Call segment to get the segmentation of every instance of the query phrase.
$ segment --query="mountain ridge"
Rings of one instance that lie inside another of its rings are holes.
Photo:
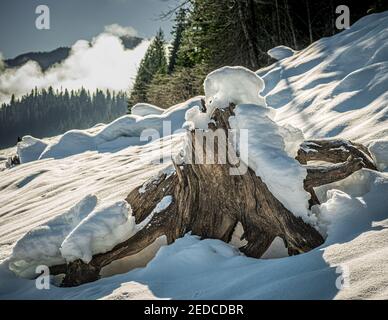
[[[51,51],[32,51],[25,53],[23,53],[13,58],[8,59],[4,60],[5,64],[7,68],[17,68],[23,65],[29,61],[36,61],[44,72],[54,65],[63,61],[69,57],[71,51],[71,47],[61,46]],[[123,44],[124,48],[128,50],[133,49],[139,45],[143,39],[139,37],[133,36],[123,36],[119,37]]]

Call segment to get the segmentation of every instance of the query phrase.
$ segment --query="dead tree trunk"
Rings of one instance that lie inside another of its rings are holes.
[[[166,236],[169,245],[188,232],[206,238],[219,239],[229,243],[238,221],[242,224],[244,231],[242,238],[246,240],[246,245],[239,249],[248,256],[260,258],[276,237],[282,238],[290,255],[303,253],[321,245],[325,241],[315,228],[295,216],[275,198],[261,179],[250,169],[242,175],[230,175],[231,163],[224,164],[175,164],[175,174],[168,176],[164,173],[155,181],[147,185],[145,192],[140,193],[138,188],[132,191],[127,199],[132,208],[137,224],[143,223],[152,215],[150,221],[136,234],[107,253],[96,255],[89,264],[77,261],[68,265],[57,266],[50,268],[53,274],[65,273],[63,286],[73,286],[99,279],[100,270],[114,261],[140,252],[162,236]],[[308,167],[308,175],[305,182],[305,188],[315,197],[313,187],[342,179],[363,167],[363,161],[359,158],[352,158],[345,163],[329,167]],[[215,111],[212,118],[214,121],[208,130],[223,129],[228,136],[229,117],[233,115],[234,105],[229,108]],[[167,195],[174,197],[171,205],[162,212],[153,214],[154,207]],[[320,152],[328,148],[317,149],[314,158],[334,159],[327,152]],[[191,131],[192,153],[196,152],[199,145],[194,131]],[[304,164],[310,159],[309,152],[300,152],[299,160]],[[215,143],[215,155],[231,146]],[[203,154],[214,151],[207,149],[207,144],[202,144]]]

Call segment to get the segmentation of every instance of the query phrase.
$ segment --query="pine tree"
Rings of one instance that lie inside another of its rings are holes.
[[[171,74],[175,69],[177,63],[178,57],[178,53],[180,49],[182,43],[182,39],[185,28],[186,30],[187,22],[187,9],[183,8],[181,8],[177,11],[175,19],[175,24],[173,28],[172,34],[174,38],[171,49],[170,50],[170,55],[168,69],[168,73]]]
[[[162,75],[167,73],[166,43],[164,37],[163,31],[160,28],[154,39],[151,43],[140,65],[134,85],[128,102],[128,106],[129,112],[131,107],[135,104],[139,102],[147,102],[147,90],[149,85],[157,74]]]
[[[114,92],[104,91],[97,89],[96,93],[92,93],[83,88],[78,90],[55,90],[51,87],[39,90],[35,88],[20,98],[12,97],[10,102],[0,105],[0,148],[14,146],[17,136],[31,135],[39,138],[53,136],[72,129],[85,129],[102,122],[108,123],[125,114],[127,107],[126,101],[127,97],[123,92]]]

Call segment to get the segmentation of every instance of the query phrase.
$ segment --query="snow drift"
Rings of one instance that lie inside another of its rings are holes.
[[[324,38],[314,43],[307,48],[293,55],[257,72],[265,80],[265,89],[263,93],[269,106],[278,110],[276,121],[282,124],[286,123],[302,129],[307,139],[337,137],[368,143],[375,139],[382,139],[388,137],[388,44],[387,40],[388,18],[388,11],[378,14],[368,15],[356,23],[349,29],[329,38]]]
[[[199,99],[170,109],[159,115],[127,116],[92,133],[78,132],[61,136],[57,141],[50,142],[38,161],[32,161],[0,173],[0,242],[2,263],[0,267],[0,298],[69,299],[92,299],[103,298],[116,299],[139,298],[212,299],[362,299],[387,298],[388,260],[388,174],[364,169],[340,182],[318,188],[317,195],[323,204],[313,208],[313,213],[327,238],[322,246],[306,254],[278,259],[261,260],[244,257],[234,246],[215,240],[201,240],[189,234],[169,246],[163,247],[146,267],[75,288],[65,290],[52,286],[50,290],[36,290],[35,282],[18,278],[9,268],[21,274],[32,274],[35,263],[65,260],[59,249],[63,242],[87,216],[98,210],[96,199],[86,197],[94,193],[101,204],[120,203],[132,190],[171,166],[171,160],[182,148],[183,134],[172,134],[162,146],[159,140],[140,145],[128,139],[139,139],[138,133],[147,125],[160,132],[163,119],[173,119],[173,128],[182,126],[186,119],[194,120],[202,108]],[[388,82],[386,70],[388,58],[388,12],[366,16],[349,29],[333,37],[322,39],[309,47],[256,72],[264,81],[252,74],[239,80],[242,86],[237,88],[229,83],[233,73],[218,70],[205,87],[209,105],[234,102],[238,105],[234,121],[239,128],[250,127],[252,131],[250,165],[258,170],[273,169],[261,167],[262,152],[269,148],[274,156],[270,164],[276,168],[284,160],[285,178],[302,177],[302,171],[291,162],[302,131],[306,138],[341,137],[368,144],[380,170],[387,170],[388,106]],[[274,243],[268,257],[283,257],[281,243]],[[73,151],[78,140],[70,138],[72,134],[84,137],[86,146]],[[298,197],[298,193],[284,192],[284,202],[290,205]],[[87,245],[74,256],[87,258],[94,249]],[[68,216],[74,217],[74,223],[55,229]],[[272,182],[273,176],[267,175],[268,183],[277,188],[286,187]],[[24,241],[34,233],[36,242]],[[78,237],[70,238],[72,247],[76,245]],[[268,138],[276,146],[272,149],[266,143]],[[37,250],[42,242],[44,247],[51,250]],[[165,199],[162,204],[167,206],[172,199]],[[119,209],[118,222],[124,217]],[[52,234],[54,240],[46,242]],[[238,96],[241,100],[230,99]],[[35,254],[27,257],[27,252]]]
[[[136,110],[134,115],[127,115],[120,118],[107,125],[100,127],[96,133],[89,133],[88,130],[72,130],[59,137],[58,141],[54,142],[46,147],[40,149],[40,153],[30,149],[28,144],[22,143],[18,145],[18,154],[21,158],[23,163],[40,159],[46,159],[51,158],[58,159],[67,157],[89,151],[111,152],[120,150],[130,146],[138,145],[142,145],[150,141],[150,137],[153,138],[168,136],[180,130],[184,121],[184,116],[187,110],[200,103],[201,97],[197,97],[185,102],[174,106],[160,114],[154,113],[143,116],[136,115]],[[145,108],[149,111],[149,105]],[[144,110],[144,105],[140,108]]]
[[[97,203],[97,196],[88,196],[62,215],[53,219],[33,230],[29,232],[19,240],[13,250],[11,258],[9,261],[9,268],[20,276],[29,278],[35,276],[35,270],[37,266],[42,265],[51,266],[71,262],[80,259],[86,263],[90,261],[93,255],[100,253],[104,253],[110,250],[116,245],[128,239],[131,235],[135,233],[135,225],[134,218],[131,214],[130,206],[124,201],[117,202],[95,210]]]
[[[154,115],[158,115],[162,114],[165,110],[156,106],[150,104],[144,103],[139,103],[137,104],[131,108],[131,113],[132,115],[143,116]]]

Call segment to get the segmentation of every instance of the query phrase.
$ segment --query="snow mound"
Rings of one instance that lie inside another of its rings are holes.
[[[292,56],[295,54],[295,51],[287,46],[282,45],[273,48],[268,51],[267,54],[272,58],[279,61]]]
[[[131,213],[131,209],[127,202],[121,201],[96,209],[97,201],[97,197],[91,195],[86,197],[65,213],[51,220],[46,224],[33,229],[17,242],[13,250],[9,263],[10,270],[23,277],[30,278],[34,276],[36,267],[40,265],[45,265],[49,266],[72,262],[76,260],[80,259],[87,263],[91,260],[93,255],[100,253],[104,253],[110,250],[115,246],[131,237],[135,232],[135,220]]]
[[[256,71],[264,79],[265,87],[263,93],[269,106],[278,110],[276,121],[302,129],[307,139],[314,138],[335,138],[340,137],[365,143],[378,139],[388,138],[388,40],[388,12],[369,15],[361,19],[350,28],[329,38],[324,38],[314,43],[304,50],[297,52],[291,57],[277,62],[272,66]]]
[[[19,157],[21,163],[25,163],[37,160],[45,149],[46,149],[47,145],[48,144],[39,139],[35,138],[31,136],[24,136],[21,141],[17,144],[17,153]]]
[[[142,117],[150,115],[159,115],[161,114],[166,110],[153,105],[145,103],[139,103],[137,104],[131,108],[131,114],[133,115],[142,116]]]
[[[204,83],[206,107],[206,112],[203,112],[200,104],[188,110],[185,115],[185,121],[183,128],[191,130],[196,129],[208,130],[208,125],[215,109],[226,108],[232,103],[236,105],[241,104],[250,104],[266,106],[265,99],[259,94],[264,88],[264,83],[262,79],[253,72],[243,67],[224,67],[214,71],[207,76]]]
[[[271,192],[284,206],[298,217],[302,217],[305,221],[311,223],[315,222],[308,209],[309,194],[304,189],[303,182],[307,175],[306,169],[302,166],[295,159],[297,148],[304,140],[303,134],[298,130],[294,128],[284,127],[278,125],[271,118],[272,109],[262,106],[246,104],[242,104],[235,107],[235,116],[230,118],[229,121],[231,128],[240,131],[244,129],[248,131],[248,165],[263,181],[267,186]],[[293,142],[287,145],[285,144],[289,141]]]
[[[265,105],[265,99],[258,94],[264,90],[264,81],[253,72],[243,67],[224,67],[214,71],[208,75],[204,83],[204,86],[206,98],[207,113],[211,116],[214,109],[217,108],[224,108],[228,107],[230,103],[239,104],[243,103],[248,104]]]
[[[388,218],[388,176],[387,174],[364,169],[351,176],[344,180],[328,186],[323,186],[326,191],[325,200],[323,204],[316,208],[321,227],[326,227],[326,232],[328,236],[327,244],[339,242],[348,241],[349,236],[360,233],[364,229],[371,227],[371,221],[378,221]]]
[[[116,141],[116,148],[121,149],[135,145],[141,145],[148,142],[148,136],[157,134],[160,137],[168,136],[181,129],[183,124],[186,111],[196,105],[200,105],[201,101],[201,97],[196,97],[165,110],[163,114],[155,115],[149,115],[144,117],[136,115],[127,115],[117,119],[116,120],[100,129],[97,133],[91,134],[84,130],[73,130],[66,133],[56,142],[47,147],[45,151],[40,155],[39,159],[46,159],[50,158],[59,159],[82,153],[88,151],[107,151],[106,144],[115,145]]]
[[[185,118],[186,122],[181,126],[185,129],[190,130],[199,129],[206,130],[208,129],[208,125],[211,120],[211,116],[210,114],[206,112],[202,112],[202,111],[199,106],[195,106],[187,111],[185,115]]]
[[[39,160],[51,158],[58,159],[63,157],[67,157],[85,152],[87,151],[96,150],[97,146],[94,139],[93,135],[83,131],[79,130],[73,130],[67,132],[61,136],[60,140],[56,143],[47,147],[44,151],[39,157]]]
[[[377,166],[380,171],[385,171],[388,167],[388,139],[383,139],[385,140],[378,140],[372,141],[370,145],[369,146],[369,150]]]
[[[86,263],[90,262],[94,254],[107,252],[114,248],[117,244],[121,243],[130,238],[134,234],[135,221],[128,203],[123,200],[95,211],[90,214],[77,225],[66,238],[61,245],[60,250],[62,255],[68,263],[80,259]]]
[[[29,278],[34,276],[36,267],[40,265],[44,265],[51,266],[66,263],[59,249],[62,243],[70,232],[94,209],[97,203],[97,198],[94,196],[87,196],[66,212],[50,221],[46,224],[40,226],[32,230],[25,235],[18,241],[13,249],[9,264],[9,268],[18,275],[24,277]]]
[[[286,247],[284,242],[282,238],[278,237],[276,237],[273,241],[270,246],[266,251],[261,257],[261,259],[277,259],[287,257],[289,256],[287,247]]]

